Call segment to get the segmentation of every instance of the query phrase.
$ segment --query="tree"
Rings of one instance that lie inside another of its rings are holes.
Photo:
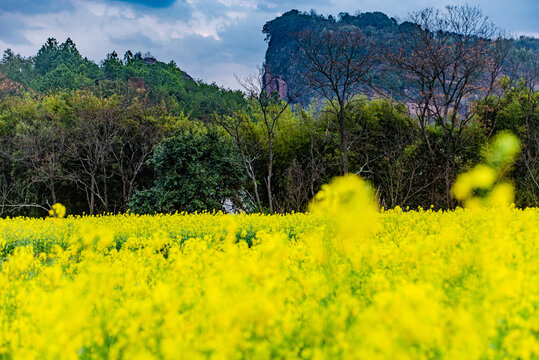
[[[519,50],[511,57],[513,68],[513,73],[519,78],[516,87],[520,92],[520,96],[516,96],[519,100],[522,110],[523,129],[521,131],[521,136],[524,146],[521,157],[522,161],[526,170],[524,178],[528,181],[523,181],[522,188],[526,188],[529,195],[524,201],[529,205],[539,206],[539,93],[537,92],[539,76],[539,61],[538,56],[531,51]]]
[[[213,121],[228,133],[232,139],[237,151],[240,156],[242,166],[253,187],[252,194],[247,191],[248,195],[253,203],[258,207],[258,211],[262,212],[263,210],[258,184],[258,174],[256,164],[257,160],[262,156],[262,142],[256,130],[255,125],[247,112],[241,108],[233,109],[230,115],[224,114],[225,115],[214,114]]]
[[[75,98],[76,106],[74,113],[76,122],[72,129],[69,153],[73,163],[71,177],[86,194],[90,216],[96,212],[96,203],[99,202],[103,211],[109,212],[110,180],[114,175],[111,169],[113,148],[116,142],[119,141],[120,125],[122,113],[118,103],[118,97],[113,97],[109,99],[100,98],[88,93],[81,93]]]
[[[102,68],[106,79],[113,79],[119,77],[121,69],[122,69],[123,65],[116,52],[114,51],[111,53],[107,54],[105,59],[102,63]]]
[[[161,121],[163,116],[152,109],[143,109],[140,103],[136,102],[134,104],[122,109],[122,115],[118,124],[118,136],[111,148],[111,156],[113,160],[111,171],[119,179],[121,186],[122,204],[120,208],[123,211],[127,210],[128,205],[135,191],[139,177],[146,167],[147,161],[151,155],[154,147],[162,137],[165,130]]]
[[[130,209],[137,213],[186,211],[190,212],[208,210],[224,210],[224,204],[230,200],[233,204],[242,188],[243,182],[243,174],[240,161],[232,144],[222,137],[215,131],[202,128],[194,128],[186,130],[179,130],[156,147],[153,155],[149,162],[153,167],[155,174],[154,186],[150,189],[136,192],[130,203]]]
[[[399,69],[404,72],[415,85],[406,95],[419,122],[424,140],[427,146],[433,168],[437,167],[435,148],[428,135],[428,126],[438,126],[442,132],[442,144],[436,144],[437,149],[443,154],[442,172],[445,190],[446,206],[450,208],[453,204],[451,193],[452,184],[458,170],[457,155],[461,146],[462,134],[474,115],[468,106],[473,100],[489,93],[488,79],[495,78],[501,70],[500,64],[505,56],[495,52],[501,48],[495,47],[500,35],[499,31],[478,8],[466,6],[447,6],[443,12],[430,8],[410,14],[410,21],[415,24],[403,31],[401,39],[401,51],[395,52],[390,50],[387,54],[392,63]]]
[[[292,112],[287,113],[280,123],[275,144],[275,186],[274,190],[276,211],[283,213],[293,211],[305,211],[310,200],[318,191],[320,186],[339,173],[335,169],[334,157],[327,155],[329,149],[330,155],[335,147],[331,142],[332,130],[328,126],[327,116],[320,116],[324,112],[320,112],[314,103],[309,109],[304,110],[297,105]]]
[[[59,50],[59,46],[58,41],[54,38],[48,38],[46,42],[40,49],[34,59],[35,69],[38,74],[43,75],[55,67],[54,61],[55,61]]]
[[[21,118],[18,124],[18,129],[12,140],[17,143],[17,150],[13,155],[13,160],[25,165],[30,170],[32,183],[42,183],[49,192],[52,205],[58,201],[56,188],[57,182],[64,179],[62,159],[65,155],[66,147],[66,130],[62,123],[62,119],[45,107],[41,106],[34,113],[27,117]]]
[[[61,159],[65,146],[64,142],[65,138],[58,118],[48,111],[47,106],[34,100],[29,95],[19,98],[11,99],[1,105],[7,105],[2,112],[0,139],[2,146],[0,146],[0,214],[30,214],[35,215],[44,214],[50,209],[50,205],[57,201],[56,185],[62,178],[62,168]]]
[[[0,62],[0,71],[6,75],[10,79],[16,82],[25,86],[28,86],[34,74],[32,66],[33,62],[32,58],[24,58],[19,54],[15,54],[11,49],[7,49],[4,53],[1,61]],[[1,75],[3,79],[3,75]]]
[[[306,156],[307,162],[306,166],[308,175],[308,198],[313,198],[319,190],[315,188],[315,184],[322,179],[322,178],[327,171],[320,148],[327,142],[328,125],[316,110],[316,104],[313,104],[310,109],[301,111],[299,115],[301,119],[301,126],[308,135],[308,155]],[[321,127],[323,131],[320,131]]]
[[[304,82],[311,90],[317,93],[327,100],[339,126],[340,144],[340,171],[342,175],[349,171],[349,132],[346,127],[345,120],[353,99],[357,95],[361,92],[363,87],[370,84],[370,73],[375,61],[375,48],[359,29],[347,30],[329,28],[322,31],[309,30],[294,34],[295,40],[300,48],[299,61],[304,68]]]
[[[516,183],[516,203],[520,206],[539,206],[539,94],[537,90],[537,81],[539,77],[539,62],[537,56],[533,52],[523,49],[514,49],[508,57],[509,69],[509,76],[504,76],[499,82],[502,87],[503,93],[499,95],[492,95],[477,103],[477,109],[478,118],[484,127],[485,134],[490,137],[501,131],[509,130],[520,138],[522,146],[521,152],[514,170],[514,175]]]
[[[0,101],[4,99],[5,98],[10,97],[14,95],[19,94],[23,92],[23,86],[20,84],[16,82],[11,80],[5,76],[0,72]]]
[[[277,129],[280,120],[294,98],[294,95],[289,95],[285,98],[281,100],[279,92],[272,88],[273,79],[267,68],[260,67],[257,75],[248,77],[242,80],[238,80],[246,92],[248,97],[256,107],[261,114],[260,119],[264,127],[267,144],[268,155],[267,164],[267,175],[264,179],[266,186],[270,214],[274,212],[272,185],[274,158],[274,142]]]

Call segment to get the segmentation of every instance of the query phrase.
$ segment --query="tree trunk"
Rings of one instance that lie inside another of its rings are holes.
[[[108,214],[109,210],[108,189],[107,186],[107,176],[106,169],[103,169],[103,197],[102,201],[104,205],[104,209]]]
[[[314,184],[315,174],[314,176],[315,169],[315,165],[314,160],[315,162],[314,151],[314,141],[312,131],[310,131],[310,192],[312,197],[316,196],[315,195],[314,190]]]
[[[92,177],[91,181],[90,198],[90,215],[92,215],[94,214],[95,202],[95,180],[93,176]]]
[[[346,132],[345,125],[345,120],[344,113],[341,105],[341,109],[337,115],[339,124],[340,140],[340,144],[341,170],[341,175],[344,175],[348,173],[348,148]]]
[[[52,202],[54,205],[57,202],[55,190],[55,186],[54,181],[51,177],[50,182],[50,187]]]
[[[274,211],[273,206],[272,190],[272,186],[271,179],[272,181],[273,159],[273,143],[272,134],[268,134],[269,136],[269,151],[268,172],[267,181],[266,185],[267,185],[268,200],[270,213],[273,214]]]
[[[256,200],[259,211],[262,212],[262,206],[258,190],[258,187],[256,179],[253,174],[253,177],[252,175],[251,179],[253,183],[253,187],[255,195],[255,200]]]
[[[237,141],[236,142],[237,148],[240,154],[244,168],[246,171],[248,176],[251,180],[253,183],[253,188],[254,192],[255,200],[257,204],[259,211],[262,212],[262,207],[260,198],[258,190],[258,187],[255,174],[254,175],[254,170],[251,165],[249,160],[247,160],[244,152],[243,152],[241,144]]]
[[[453,177],[455,172],[454,159],[454,145],[451,133],[448,133],[448,137],[446,141],[446,152],[447,150],[446,156],[444,176],[445,178],[445,187],[446,195],[445,193],[446,201],[446,205],[447,209],[451,209],[453,206],[453,201],[451,189],[453,181]]]

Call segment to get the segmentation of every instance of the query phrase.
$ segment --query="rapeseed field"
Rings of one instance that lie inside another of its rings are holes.
[[[347,359],[539,359],[539,208],[518,209],[506,203],[510,194],[507,183],[493,184],[495,178],[477,167],[458,181],[455,192],[470,206],[449,211],[395,209],[386,211],[378,209],[368,184],[352,174],[335,180],[318,194],[309,213],[281,215],[203,213],[146,216],[128,215],[62,218],[66,209],[56,204],[47,219],[16,218],[0,220],[0,359],[267,359],[272,358]],[[479,201],[470,189],[489,185],[491,194]]]

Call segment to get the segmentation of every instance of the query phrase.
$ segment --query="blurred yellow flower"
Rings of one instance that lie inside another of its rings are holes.
[[[61,218],[54,220],[24,218],[0,219],[0,359],[112,359],[303,358],[334,359],[347,358],[384,359],[537,359],[539,355],[538,306],[539,208],[519,209],[507,205],[513,197],[510,182],[491,183],[489,168],[479,167],[467,181],[473,192],[479,185],[488,187],[489,197],[468,196],[465,201],[472,208],[443,211],[401,209],[378,211],[370,184],[353,175],[338,178],[324,188],[311,206],[311,213],[282,215],[203,213],[199,214],[90,216]],[[54,206],[55,215],[61,215],[62,207]]]
[[[485,157],[487,164],[479,164],[467,172],[458,175],[452,188],[452,192],[455,198],[463,203],[465,207],[472,208],[484,206],[507,206],[513,202],[514,191],[512,184],[506,181],[500,182],[506,169],[518,154],[520,148],[520,144],[518,138],[509,132],[502,132],[494,137],[490,144],[487,148],[487,152]]]
[[[54,203],[49,211],[49,216],[52,217],[58,218],[62,218],[65,216],[66,212],[66,210],[65,206],[59,203]]]

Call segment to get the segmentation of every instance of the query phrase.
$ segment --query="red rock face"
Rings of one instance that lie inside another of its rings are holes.
[[[280,76],[272,74],[268,64],[266,64],[265,69],[264,78],[264,82],[263,86],[269,94],[276,92],[279,94],[279,99],[283,99],[287,97],[287,84],[285,80]]]

